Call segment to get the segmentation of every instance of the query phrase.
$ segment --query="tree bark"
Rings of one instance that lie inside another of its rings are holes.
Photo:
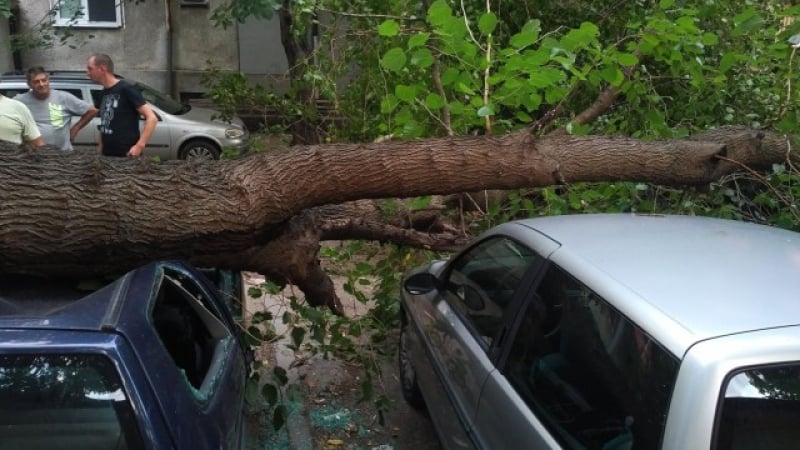
[[[286,254],[315,254],[321,234],[341,235],[343,228],[317,226],[316,231],[294,231],[292,220],[315,220],[311,218],[291,219],[303,210],[352,200],[454,193],[483,189],[507,189],[584,181],[636,180],[673,185],[692,185],[706,183],[738,169],[737,164],[717,158],[721,156],[756,169],[784,161],[790,149],[788,138],[774,133],[739,129],[725,129],[675,141],[644,141],[622,137],[550,135],[535,139],[522,132],[501,137],[444,138],[404,142],[394,141],[372,144],[301,146],[230,161],[203,162],[128,160],[77,153],[61,153],[51,149],[32,150],[4,143],[0,147],[0,272],[42,272],[58,275],[85,276],[121,272],[155,259],[180,258],[197,264],[264,271],[270,267],[292,266],[282,273],[313,279],[315,270],[306,259],[293,261]],[[292,248],[274,245],[281,236],[291,236]],[[344,224],[355,230],[360,223],[356,218]]]

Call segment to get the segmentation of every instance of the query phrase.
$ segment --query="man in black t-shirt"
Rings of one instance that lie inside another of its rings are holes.
[[[113,62],[108,55],[96,53],[89,57],[87,64],[87,73],[90,79],[102,85],[104,88],[98,116],[102,122],[98,128],[100,132],[99,147],[102,154],[107,156],[136,157],[141,155],[157,123],[157,118],[138,90],[125,80],[118,79],[114,74]],[[140,134],[139,125],[139,116],[144,117],[145,123]]]

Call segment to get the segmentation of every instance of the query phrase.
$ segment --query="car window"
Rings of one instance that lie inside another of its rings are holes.
[[[555,265],[550,265],[532,299],[528,302],[512,345],[504,371],[511,384],[563,447],[573,449],[638,449],[647,450],[659,448],[667,413],[668,403],[677,373],[679,362],[645,333],[596,294]]]
[[[208,390],[213,384],[216,374],[214,363],[216,363],[217,370],[221,370],[222,356],[228,347],[235,344],[228,322],[216,308],[203,289],[188,277],[173,269],[165,268],[163,277],[152,313],[152,321],[161,340],[176,366],[195,390]]]
[[[456,259],[451,267],[445,283],[447,296],[454,308],[461,313],[468,325],[472,327],[488,346],[503,324],[503,316],[527,270],[535,259],[535,254],[524,246],[508,238],[502,237],[494,237],[486,240],[473,247]]]
[[[142,449],[143,445],[131,407],[113,363],[106,356],[87,354],[50,354],[46,355],[6,354],[0,356],[0,425],[0,447],[32,450],[60,448],[90,449]]]
[[[184,113],[184,106],[167,95],[162,93],[155,89],[141,82],[134,82],[134,86],[139,89],[142,95],[147,102],[154,105],[167,113],[174,115],[179,115]]]
[[[30,89],[26,88],[0,88],[0,94],[1,94],[9,98],[12,98],[17,95],[26,92]]]
[[[797,449],[800,438],[800,362],[788,365],[752,368],[735,373],[728,378],[721,403],[715,438],[714,450],[736,450],[769,449],[774,450]]]
[[[94,89],[90,89],[93,105],[94,103],[95,108],[100,108],[102,97],[102,88],[98,88]]]
[[[58,90],[61,90],[67,92],[71,94],[79,99],[84,100],[83,95],[82,89],[78,88],[61,88]]]

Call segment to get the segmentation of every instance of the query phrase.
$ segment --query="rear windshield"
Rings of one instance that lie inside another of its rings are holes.
[[[138,88],[146,101],[154,105],[163,111],[173,115],[179,115],[188,111],[188,107],[181,104],[172,98],[143,83],[137,81],[132,83]]]
[[[188,105],[183,105],[169,96],[143,83],[136,81],[128,80],[131,84],[139,90],[146,101],[167,113],[173,115],[183,115],[191,109]],[[102,89],[93,89],[91,92],[94,105],[99,108],[102,96]]]
[[[716,449],[727,450],[772,449],[770,450],[797,449],[800,444],[800,362],[787,365],[754,368],[735,373],[730,377],[725,387],[716,432]]]
[[[0,447],[31,450],[62,448],[67,449],[139,449],[143,447],[129,402],[112,363],[105,356],[85,354],[39,355],[13,355],[0,355]]]

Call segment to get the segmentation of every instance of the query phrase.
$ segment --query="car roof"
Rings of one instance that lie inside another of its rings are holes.
[[[96,291],[83,287],[79,281],[68,279],[46,278],[39,276],[3,275],[0,279],[0,329],[14,329],[37,328],[81,330],[100,330],[106,325],[114,326],[114,323],[109,324],[109,318],[116,318],[112,312],[119,309],[123,298],[118,295],[120,286],[128,276],[122,278]]]
[[[799,325],[800,319],[800,233],[745,222],[704,217],[621,214],[592,214],[546,217],[513,222],[510,226],[534,230],[560,244],[549,258],[586,284],[677,354],[682,355],[693,343],[710,338],[748,331]]]

